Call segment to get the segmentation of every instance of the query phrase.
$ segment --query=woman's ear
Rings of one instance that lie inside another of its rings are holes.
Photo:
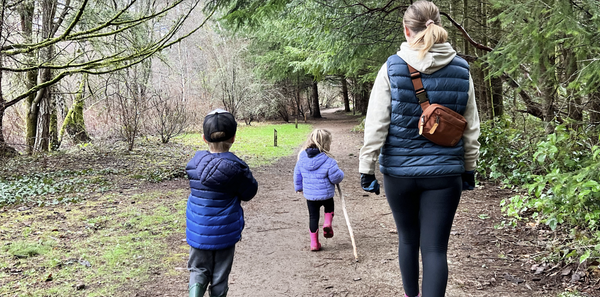
[[[404,33],[407,38],[411,36],[411,32],[410,29],[403,24]]]
[[[202,137],[205,143],[209,143],[208,142],[205,137],[203,133],[202,136]]]

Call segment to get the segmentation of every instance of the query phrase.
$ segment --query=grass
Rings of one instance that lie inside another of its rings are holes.
[[[0,283],[0,296],[16,293],[20,296],[128,296],[122,289],[124,284],[131,283],[139,284],[149,280],[152,271],[164,271],[173,266],[173,261],[164,261],[172,254],[165,241],[169,237],[176,236],[185,237],[185,209],[187,190],[183,189],[177,191],[167,192],[158,191],[145,193],[146,199],[141,203],[137,203],[136,195],[125,195],[107,196],[96,201],[71,205],[69,209],[55,209],[51,212],[43,208],[18,217],[19,219],[12,221],[4,215],[0,218],[3,222],[2,234],[17,240],[5,243],[0,256],[0,267],[7,267],[11,274],[4,275]],[[18,229],[23,222],[27,222],[35,232],[10,232]],[[36,221],[36,216],[48,217],[55,213],[65,214],[45,221],[41,220]],[[107,208],[106,205],[116,205],[108,200],[119,201],[118,207]],[[85,285],[85,291],[78,293],[77,284]],[[18,209],[9,212],[18,213]],[[168,201],[168,206],[161,204]]]
[[[44,158],[21,157],[10,161],[11,167],[19,170],[0,170],[0,195],[12,193],[27,185],[27,191],[21,199],[0,201],[0,296],[134,296],[137,286],[151,280],[155,272],[167,276],[177,274],[175,267],[185,266],[189,247],[181,238],[185,238],[185,208],[188,192],[187,186],[176,190],[162,190],[151,183],[183,177],[183,167],[197,149],[206,149],[199,134],[190,134],[175,139],[173,144],[161,145],[141,141],[133,152],[88,146],[85,150],[48,155]],[[294,153],[312,129],[310,125],[299,125],[297,130],[293,124],[275,125],[261,124],[250,126],[240,126],[232,151],[254,168]],[[278,131],[277,148],[273,144],[273,129]]]
[[[304,142],[307,136],[312,130],[312,126],[305,124],[299,124],[297,129],[294,123],[277,125],[271,124],[266,124],[250,126],[239,126],[235,140],[231,150],[234,153],[248,164],[251,168],[272,163],[282,157],[293,154],[300,144]],[[208,149],[203,143],[202,134],[188,134],[179,138],[177,140],[189,145],[198,145],[200,149]],[[274,139],[275,130],[277,130],[277,146],[275,146]]]

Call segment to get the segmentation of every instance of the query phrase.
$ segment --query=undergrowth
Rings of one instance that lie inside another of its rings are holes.
[[[162,144],[158,139],[148,138],[138,141],[133,151],[128,151],[125,143],[99,143],[76,146],[66,151],[53,152],[45,155],[23,156],[9,160],[0,170],[0,206],[31,203],[41,206],[51,204],[75,203],[92,195],[101,195],[108,192],[120,191],[124,188],[134,188],[146,182],[154,183],[186,177],[185,166],[197,150],[206,150],[207,146],[202,139],[202,134],[188,134],[173,139],[170,143]],[[292,154],[303,141],[312,128],[306,124],[300,124],[297,129],[294,124],[271,125],[267,124],[258,124],[251,126],[239,126],[232,151],[248,164],[251,168],[275,162],[278,158]],[[277,147],[274,142],[274,133],[277,129]]]
[[[502,210],[508,218],[504,225],[515,226],[521,222],[547,225],[550,230],[571,230],[568,241],[562,246],[553,249],[558,254],[554,257],[569,262],[599,258],[600,254],[600,150],[598,144],[598,132],[594,129],[568,129],[563,125],[557,126],[554,133],[546,135],[541,128],[526,130],[522,127],[516,128],[507,120],[482,123],[481,154],[478,172],[481,177],[498,182],[517,191],[518,194],[501,202]]]
[[[189,247],[181,238],[185,238],[185,206],[189,189],[185,187],[170,191],[159,189],[149,184],[185,177],[185,166],[196,151],[208,149],[199,134],[191,134],[171,140],[167,145],[152,139],[137,142],[133,151],[128,152],[124,143],[96,143],[44,155],[22,156],[8,161],[0,170],[0,292],[0,296],[131,296],[139,293],[140,284],[146,283],[156,274],[177,274],[173,267],[181,266],[188,257]],[[311,129],[310,125],[280,125],[259,125],[240,127],[232,151],[254,168],[295,152]],[[278,144],[274,146],[273,130],[278,130]]]

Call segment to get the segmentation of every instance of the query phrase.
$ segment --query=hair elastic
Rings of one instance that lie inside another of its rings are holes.
[[[430,25],[436,23],[434,21],[430,19],[430,20],[427,21],[425,25],[427,27]]]

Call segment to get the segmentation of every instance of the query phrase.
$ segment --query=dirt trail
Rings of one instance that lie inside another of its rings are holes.
[[[346,176],[341,185],[346,201],[358,248],[360,262],[354,262],[351,243],[339,198],[335,197],[336,209],[334,223],[335,236],[330,239],[321,238],[323,250],[315,253],[309,250],[308,215],[305,199],[294,191],[292,177],[296,156],[285,157],[268,167],[253,168],[253,172],[259,183],[259,192],[253,200],[244,204],[246,224],[242,240],[237,244],[234,264],[230,279],[230,297],[301,296],[403,296],[397,257],[397,236],[392,216],[384,195],[367,194],[359,188],[358,156],[362,141],[362,133],[349,132],[358,122],[358,117],[333,110],[323,111],[323,119],[312,121],[313,126],[329,129],[333,135],[332,152]],[[493,227],[500,221],[499,200],[512,195],[508,191],[485,185],[473,191],[464,192],[452,233],[449,251],[450,273],[447,297],[482,296],[556,296],[550,289],[555,286],[541,277],[536,278],[529,274],[529,254],[535,252],[535,247],[527,248],[525,243],[533,242],[537,233],[521,233],[513,235],[510,230],[498,230]],[[186,296],[187,272],[182,268],[186,266],[186,259],[182,259],[180,266],[160,275],[136,295],[141,296]],[[171,238],[172,249],[179,251],[186,248],[184,229],[179,238]]]

